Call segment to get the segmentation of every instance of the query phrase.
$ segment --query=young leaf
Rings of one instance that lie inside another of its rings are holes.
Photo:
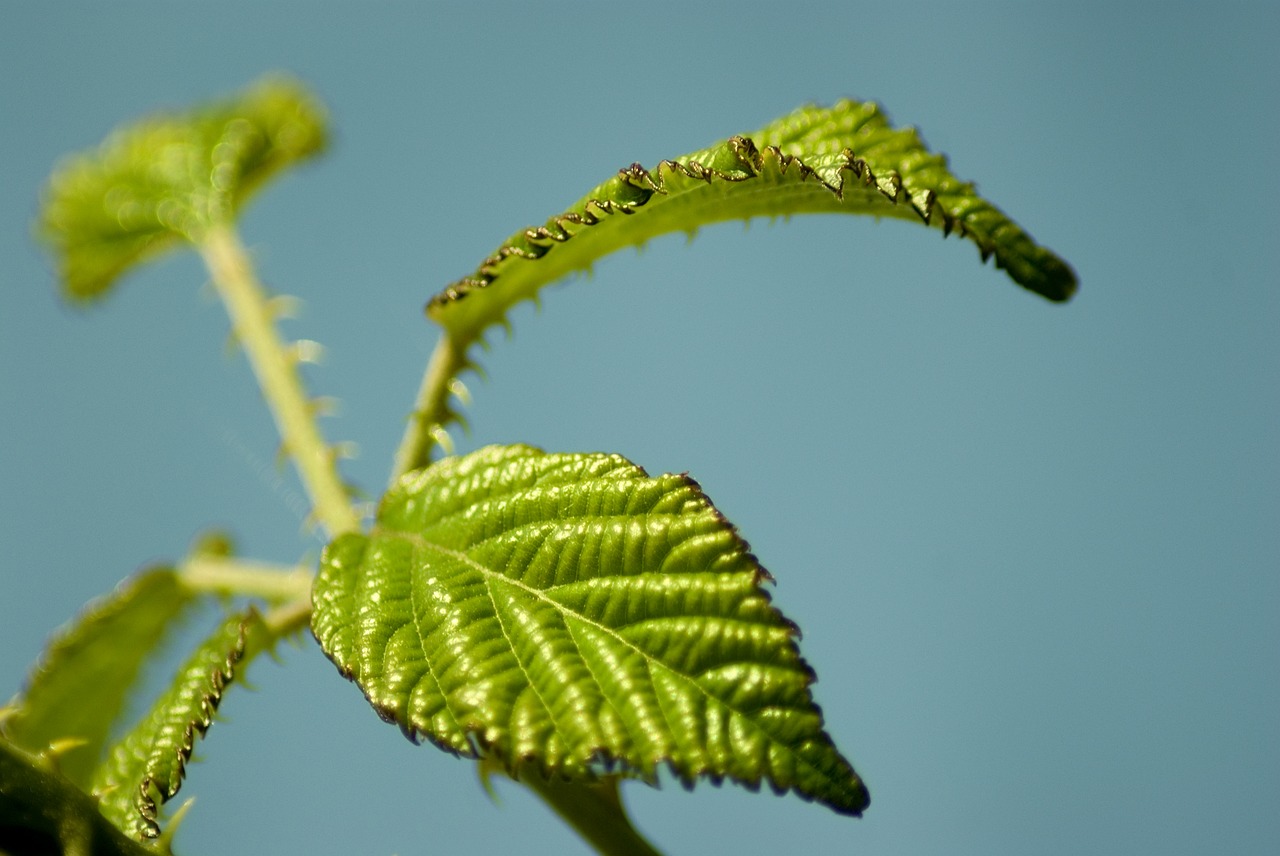
[[[0,854],[76,854],[83,856],[155,856],[155,851],[129,840],[100,814],[93,799],[37,756],[29,754],[0,738]]]
[[[527,764],[548,776],[588,777],[607,769],[651,779],[664,761],[690,786],[696,777],[729,778],[755,788],[763,781],[850,814],[860,814],[869,800],[863,784],[831,742],[808,689],[814,675],[795,647],[796,627],[773,608],[760,583],[769,577],[733,529],[687,475],[652,477],[621,457],[601,454],[547,454],[527,446],[489,447],[408,475],[384,497],[371,535],[345,534],[327,548],[314,589],[313,632],[341,672],[356,681],[376,710],[412,738],[422,735],[454,754],[493,756],[516,775]]]
[[[273,174],[320,151],[327,140],[323,108],[295,81],[271,77],[247,89],[237,97],[189,113],[157,116],[117,130],[97,149],[75,156],[53,173],[45,192],[36,230],[53,250],[64,293],[69,299],[84,300],[101,296],[137,261],[159,253],[181,241],[195,241],[210,226],[229,223],[247,196]]]
[[[1076,278],[1068,264],[1035,243],[1020,227],[948,171],[946,157],[929,152],[914,129],[892,129],[877,105],[844,100],[830,108],[804,107],[749,136],[738,136],[701,151],[663,162],[650,171],[635,163],[600,185],[564,213],[515,234],[470,275],[430,300],[426,312],[464,346],[502,318],[513,303],[533,297],[543,285],[589,266],[601,256],[671,231],[691,232],[704,224],[726,220],[820,212],[865,214],[903,218],[966,236],[978,246],[983,261],[991,256],[1019,284],[1051,300],[1066,300],[1075,292]]]
[[[158,807],[173,797],[180,787],[197,738],[206,732],[228,684],[235,678],[238,666],[263,645],[268,633],[256,611],[252,610],[229,618],[192,655],[180,669],[172,686],[156,701],[150,712],[115,746],[93,777],[92,792],[99,797],[102,813],[133,839],[147,839],[159,836]]]
[[[57,740],[73,739],[82,744],[59,757],[59,771],[72,782],[85,789],[103,750],[110,728],[119,713],[145,659],[158,647],[168,629],[181,615],[192,599],[171,568],[154,568],[123,582],[114,592],[88,606],[82,614],[56,634],[32,672],[25,690],[10,703],[14,713],[4,722],[4,735],[18,746],[38,755]]]

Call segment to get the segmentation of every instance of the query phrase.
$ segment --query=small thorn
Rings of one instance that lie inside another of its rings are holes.
[[[303,307],[303,303],[299,298],[288,295],[277,295],[267,299],[267,309],[272,318],[278,320],[295,319]]]
[[[461,402],[465,406],[471,406],[472,402],[472,398],[470,393],[465,384],[459,379],[455,377],[449,382],[448,387],[449,392]]]
[[[89,794],[92,798],[99,802],[105,797],[116,791],[120,786],[117,784],[111,784],[99,789],[94,790]]]
[[[293,359],[300,363],[317,365],[321,363],[325,356],[325,349],[319,342],[308,339],[298,339],[290,346]]]
[[[311,400],[310,404],[313,415],[317,417],[331,417],[337,415],[341,412],[341,404],[340,400],[332,396],[320,396]]]
[[[234,539],[230,534],[222,530],[211,529],[198,533],[189,549],[189,555],[224,558],[234,556],[236,551]]]
[[[80,737],[67,737],[53,740],[41,754],[42,758],[47,761],[50,767],[56,770],[62,758],[72,751],[88,745],[89,741]]]
[[[447,431],[441,425],[433,425],[429,432],[430,435],[437,445],[439,445],[446,455],[454,455],[455,447],[451,437]]]
[[[182,805],[173,813],[166,827],[161,833],[156,843],[165,853],[172,854],[172,845],[174,836],[196,800],[194,796],[184,801]]]
[[[451,420],[460,427],[465,435],[471,436],[471,424],[469,419],[466,414],[462,412],[450,411]]]
[[[336,459],[343,460],[349,460],[357,458],[360,453],[360,445],[354,441],[343,441],[334,445],[333,449]]]
[[[501,806],[500,797],[493,783],[492,778],[494,772],[504,772],[501,766],[488,757],[482,757],[477,762],[476,769],[481,786],[495,806]]]
[[[301,523],[300,530],[309,535],[313,535],[318,531],[320,522],[316,512],[313,508],[306,514]]]

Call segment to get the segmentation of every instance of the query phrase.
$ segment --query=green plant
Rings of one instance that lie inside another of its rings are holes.
[[[235,231],[236,214],[269,176],[324,149],[325,111],[295,82],[272,78],[222,104],[129,126],[55,172],[46,194],[38,231],[53,249],[65,295],[76,302],[103,298],[133,264],[187,243],[202,255],[312,503],[315,523],[331,538],[317,569],[266,564],[234,556],[224,538],[204,538],[183,561],[130,578],[56,634],[25,688],[5,710],[0,751],[0,844],[10,850],[139,853],[168,849],[178,816],[162,817],[221,698],[257,655],[308,627],[341,674],[355,681],[378,713],[403,731],[529,785],[602,853],[654,853],[625,816],[617,787],[623,777],[652,781],[664,763],[687,785],[702,777],[791,791],[846,815],[860,815],[870,800],[863,782],[829,737],[808,688],[815,677],[796,647],[796,627],[773,607],[763,586],[770,578],[735,531],[687,475],[653,476],[616,454],[554,454],[515,444],[444,457],[476,346],[519,300],[617,249],[717,221],[805,213],[858,213],[907,219],[969,238],[1016,282],[1053,301],[1068,300],[1076,286],[1071,269],[948,171],[945,158],[928,152],[914,131],[891,128],[875,105],[850,102],[801,109],[759,130],[647,169],[631,165],[542,226],[518,231],[472,273],[430,300],[426,312],[442,329],[376,515],[370,522],[337,472],[341,451],[325,443],[296,369],[309,348],[283,343],[274,324],[283,304],[265,295]],[[164,647],[168,628],[206,601],[221,604],[227,617],[191,654],[141,719],[110,739],[144,663]]]

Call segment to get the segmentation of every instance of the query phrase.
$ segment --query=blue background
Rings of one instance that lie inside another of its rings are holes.
[[[247,556],[286,562],[317,553],[292,472],[274,470],[275,433],[194,255],[177,255],[130,278],[107,303],[84,311],[62,304],[29,230],[41,183],[59,156],[95,144],[119,121],[234,91],[270,69],[300,75],[330,107],[337,137],[327,157],[264,191],[241,224],[268,284],[307,302],[287,333],[323,342],[329,360],[307,374],[312,391],[342,400],[327,436],[362,444],[344,473],[376,496],[436,333],[420,314],[427,296],[467,272],[513,230],[557,212],[621,166],[682,154],[816,100],[873,98],[951,157],[954,170],[1077,267],[1083,288],[1073,304],[1050,306],[979,262],[973,246],[906,223],[832,217],[718,226],[602,260],[591,279],[556,288],[516,313],[512,342],[496,336],[460,448],[519,440],[562,451],[617,450],[653,471],[691,471],[777,577],[776,603],[800,625],[830,731],[870,784],[874,802],[860,822],[801,801],[733,788],[628,787],[636,821],[668,853],[1280,853],[1280,407],[1277,403],[1280,241],[1275,240],[1280,13],[1275,3],[616,4],[46,3],[5,3],[0,31],[0,591],[0,698],[19,685],[50,630],[138,566],[181,556],[198,531],[228,527]],[[309,640],[250,671],[256,689],[230,696],[183,793],[199,798],[177,842],[182,853],[578,853],[586,848],[520,788],[501,784],[495,809],[468,764],[408,742],[377,718]]]

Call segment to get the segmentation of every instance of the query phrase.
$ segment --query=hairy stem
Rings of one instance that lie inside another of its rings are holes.
[[[567,823],[603,856],[663,856],[631,824],[620,801],[617,778],[605,778],[595,782],[570,781],[544,778],[535,771],[523,775],[520,781],[536,793]]]
[[[282,603],[309,597],[313,574],[310,568],[203,555],[198,555],[185,560],[180,569],[182,582],[189,590],[228,595],[244,595],[260,598],[270,603]]]
[[[453,393],[453,382],[461,371],[467,366],[466,345],[458,342],[447,331],[443,331],[431,357],[408,425],[396,454],[391,479],[392,485],[405,473],[427,465],[430,461],[432,448],[440,443],[444,427],[454,416],[449,407],[449,398]]]
[[[210,272],[214,284],[230,315],[234,332],[246,352],[283,442],[284,450],[294,461],[303,484],[311,499],[316,517],[332,536],[359,528],[359,518],[337,473],[334,451],[324,442],[317,426],[313,409],[304,391],[292,357],[278,334],[262,288],[257,281],[244,248],[231,225],[210,227],[201,237],[198,248]]]

